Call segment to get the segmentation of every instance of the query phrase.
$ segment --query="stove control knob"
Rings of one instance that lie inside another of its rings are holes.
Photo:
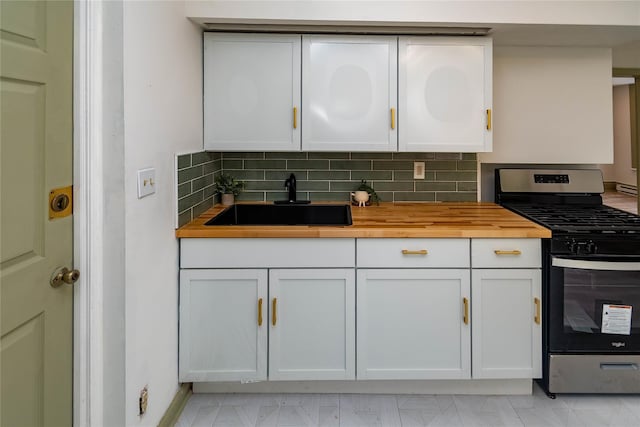
[[[586,252],[589,254],[595,254],[597,251],[597,245],[591,240],[587,242],[586,247]]]
[[[574,240],[572,240],[567,242],[567,247],[568,251],[572,254],[577,254],[579,246],[577,242]]]

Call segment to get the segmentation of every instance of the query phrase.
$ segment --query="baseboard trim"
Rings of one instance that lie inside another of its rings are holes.
[[[178,391],[158,424],[158,427],[171,427],[175,426],[189,398],[192,394],[192,383],[182,383]]]
[[[475,380],[373,380],[351,381],[312,381],[306,382],[284,381],[266,381],[247,384],[224,382],[193,383],[193,393],[333,393],[390,394],[466,394],[489,395],[532,395],[532,379],[477,379]]]

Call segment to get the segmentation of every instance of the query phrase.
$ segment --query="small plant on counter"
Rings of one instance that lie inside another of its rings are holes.
[[[355,190],[356,191],[363,191],[369,194],[370,198],[370,202],[379,205],[380,199],[375,190],[371,186],[367,184],[366,180],[361,180],[361,182],[359,185]]]
[[[215,192],[222,195],[222,204],[227,205],[233,204],[235,197],[239,195],[245,187],[245,182],[237,180],[231,175],[223,173],[215,177],[214,182],[214,188]]]

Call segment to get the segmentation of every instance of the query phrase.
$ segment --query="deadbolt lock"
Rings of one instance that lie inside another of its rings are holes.
[[[78,270],[74,269],[71,270],[65,267],[63,267],[54,273],[50,281],[50,285],[55,288],[60,287],[63,283],[72,284],[76,282],[79,278],[80,274]]]
[[[60,218],[68,216],[72,214],[72,193],[73,189],[72,185],[67,187],[52,190],[49,195],[49,219]]]
[[[60,194],[56,196],[55,196],[51,202],[51,209],[55,212],[60,212],[65,210],[63,209],[66,209],[70,202],[69,197],[65,194]]]

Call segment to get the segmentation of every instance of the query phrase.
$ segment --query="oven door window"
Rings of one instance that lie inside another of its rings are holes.
[[[553,266],[550,294],[550,341],[555,350],[580,351],[606,350],[611,351],[640,351],[640,270],[616,270],[565,267]],[[599,265],[601,269],[607,265]]]

